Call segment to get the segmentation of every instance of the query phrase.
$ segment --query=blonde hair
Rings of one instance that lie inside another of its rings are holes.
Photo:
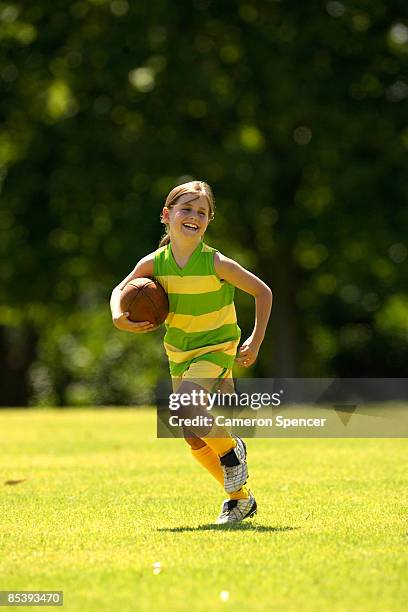
[[[206,183],[202,181],[191,181],[177,186],[171,190],[166,199],[164,206],[169,209],[175,206],[179,197],[186,194],[197,194],[195,199],[203,195],[207,198],[209,209],[209,218],[210,222],[214,218],[215,212],[215,201],[211,187]],[[170,242],[170,237],[168,227],[166,224],[166,230],[159,243],[159,247],[164,246]],[[164,223],[162,215],[160,216],[161,222]]]

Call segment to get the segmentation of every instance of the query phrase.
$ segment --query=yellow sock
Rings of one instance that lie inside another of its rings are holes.
[[[201,437],[201,438],[218,456],[222,456],[236,446],[236,442],[235,440],[224,427],[215,424],[214,422],[209,433],[212,435]]]
[[[207,445],[206,445],[199,449],[190,449],[193,456],[204,468],[208,470],[213,477],[220,483],[223,488],[224,484],[224,480],[223,471],[217,454]],[[244,486],[234,493],[229,493],[228,495],[230,499],[247,499],[249,495],[248,487]]]
[[[218,456],[207,444],[199,449],[191,449],[192,454],[195,459],[206,469],[210,472],[213,477],[224,487],[224,480],[223,471]]]
[[[242,488],[235,492],[231,493],[228,494],[230,499],[238,500],[239,499],[247,499],[249,496],[249,490],[248,488],[245,484]]]

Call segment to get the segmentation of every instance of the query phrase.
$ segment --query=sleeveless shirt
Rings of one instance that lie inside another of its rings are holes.
[[[241,332],[237,322],[234,300],[235,287],[226,281],[219,278],[214,268],[214,257],[216,250],[200,241],[184,268],[180,268],[174,258],[170,243],[160,248],[155,252],[154,263],[154,276],[167,293],[169,301],[169,314],[165,321],[166,333],[164,339],[164,345],[169,361],[170,372],[173,377],[180,377],[191,363],[202,360],[209,361],[228,369],[232,368],[236,354]]]

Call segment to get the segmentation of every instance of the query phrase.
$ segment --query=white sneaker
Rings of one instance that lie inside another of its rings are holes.
[[[239,490],[246,482],[248,478],[248,471],[246,459],[247,452],[245,443],[238,436],[233,436],[236,441],[236,446],[227,453],[220,457],[220,461],[224,474],[224,488],[227,493],[231,493]]]
[[[222,524],[239,522],[247,518],[253,517],[257,511],[257,504],[255,498],[250,491],[249,499],[245,499],[233,500],[229,499],[224,501],[221,510],[221,512],[216,521],[216,524]]]

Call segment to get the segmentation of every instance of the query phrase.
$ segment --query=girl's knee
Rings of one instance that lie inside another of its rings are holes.
[[[199,438],[197,437],[187,437],[187,436],[184,438],[186,443],[194,450],[197,450],[205,446],[205,442]]]

